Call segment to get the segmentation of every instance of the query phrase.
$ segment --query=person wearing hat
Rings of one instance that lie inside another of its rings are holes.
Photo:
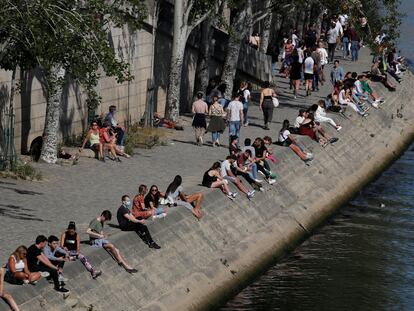
[[[93,279],[95,279],[100,276],[102,272],[96,269],[89,261],[87,257],[83,255],[80,251],[80,235],[77,234],[76,229],[76,225],[74,221],[70,221],[66,231],[62,233],[60,241],[60,247],[65,250],[68,254],[71,260],[79,259],[82,264],[84,265],[88,272],[90,272]]]

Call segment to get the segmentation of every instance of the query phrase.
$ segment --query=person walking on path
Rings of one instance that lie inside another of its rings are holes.
[[[244,118],[243,109],[243,105],[241,101],[240,102],[240,97],[243,95],[239,93],[234,96],[233,101],[230,102],[227,108],[227,119],[229,122],[229,137],[235,135],[240,138],[240,135],[241,125],[243,122]]]
[[[339,35],[335,22],[332,22],[330,28],[327,33],[328,49],[328,53],[330,62],[333,62],[334,60],[335,50],[337,42]]]
[[[220,135],[224,130],[226,126],[224,121],[224,117],[225,113],[223,107],[218,101],[218,96],[213,96],[213,104],[210,106],[209,111],[210,121],[207,128],[207,132],[211,132],[212,136],[212,145],[213,147],[218,146],[220,146]]]
[[[351,50],[352,61],[358,61],[358,57],[360,46],[360,38],[355,28],[351,26],[350,25],[349,34],[350,34]]]
[[[244,81],[242,81],[240,87],[239,92],[241,96],[240,98],[243,105],[243,110],[244,120],[243,124],[244,126],[248,126],[248,107],[250,99],[250,92],[248,88],[248,83]]]
[[[306,92],[306,96],[308,96],[311,94],[311,90],[313,82],[314,70],[314,61],[309,51],[306,51],[305,55],[306,55],[303,66],[304,68],[305,88]]]
[[[206,123],[206,116],[208,113],[208,106],[206,102],[202,99],[203,97],[203,93],[198,91],[197,95],[197,99],[192,105],[192,111],[194,114],[192,125],[195,131],[196,143],[200,147],[203,143],[203,136],[205,132],[207,126]]]
[[[263,111],[264,121],[264,129],[266,130],[270,130],[269,125],[269,123],[271,123],[273,117],[273,113],[274,107],[272,98],[273,99],[277,95],[274,89],[270,88],[270,84],[269,81],[266,81],[263,88],[261,92],[259,108]],[[238,136],[239,138],[240,140],[240,136]]]

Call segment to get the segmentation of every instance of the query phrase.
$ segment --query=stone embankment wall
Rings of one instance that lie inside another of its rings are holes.
[[[131,264],[139,269],[139,273],[130,275],[118,266],[105,251],[88,248],[85,254],[104,272],[104,276],[92,281],[80,263],[69,263],[65,269],[71,294],[65,301],[43,280],[35,287],[29,286],[12,288],[12,294],[24,310],[160,310],[165,311],[180,310],[210,310],[218,303],[232,294],[254,276],[259,273],[285,252],[292,249],[305,238],[340,206],[355,195],[360,189],[379,174],[402,153],[414,137],[414,77],[408,72],[396,93],[388,93],[387,101],[381,109],[373,111],[366,120],[352,113],[351,119],[342,122],[343,128],[340,141],[332,148],[312,148],[316,145],[301,136],[301,142],[313,150],[316,159],[309,168],[287,148],[273,147],[281,163],[277,169],[280,178],[277,184],[249,201],[242,199],[232,202],[216,190],[207,192],[204,205],[206,215],[199,223],[184,209],[179,209],[171,213],[164,219],[152,223],[150,229],[154,237],[163,241],[161,250],[155,251],[147,248],[135,233],[120,233],[110,238],[132,260]],[[5,304],[1,302],[0,310],[6,310]],[[386,92],[377,85],[380,93]]]
[[[152,34],[153,22],[150,14],[142,30],[135,33],[130,33],[127,27],[121,28],[112,27],[109,34],[114,49],[119,57],[130,64],[131,71],[135,79],[129,83],[117,84],[114,78],[103,76],[97,87],[103,103],[94,111],[96,115],[107,114],[109,105],[116,105],[118,112],[117,120],[124,125],[136,123],[141,119],[146,109],[147,99],[148,79],[152,78],[151,74],[153,58],[155,58],[154,68],[155,72],[154,78],[157,89],[155,109],[163,114],[165,109],[173,32],[173,4],[169,2],[163,2],[163,6],[160,12],[159,22],[155,39]],[[38,69],[27,73],[17,72],[17,79],[21,84],[21,90],[16,95],[15,118],[15,141],[17,153],[25,153],[29,150],[32,140],[43,133],[46,108],[46,104],[42,82],[42,77]],[[71,83],[64,89],[61,108],[60,133],[65,138],[82,133],[88,128],[88,110],[86,106],[85,97],[80,87]],[[185,56],[182,83],[181,105],[182,111],[190,111],[198,53],[198,45],[200,34],[195,30],[189,38]],[[239,71],[252,79],[263,81],[270,80],[270,57],[243,45],[241,53],[241,61],[238,65]],[[209,65],[211,77],[219,75],[224,58],[227,34],[216,28],[212,46],[213,54]],[[2,111],[9,103],[11,80],[11,72],[0,70],[0,120],[2,116]],[[153,1],[148,0],[149,11],[151,12]]]

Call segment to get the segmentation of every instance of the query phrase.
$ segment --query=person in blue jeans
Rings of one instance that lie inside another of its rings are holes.
[[[235,135],[240,138],[240,134],[241,125],[243,122],[244,117],[243,112],[243,105],[241,101],[240,102],[240,97],[244,95],[241,93],[237,93],[233,98],[233,99],[229,104],[227,108],[227,119],[229,122],[229,136],[233,136]]]

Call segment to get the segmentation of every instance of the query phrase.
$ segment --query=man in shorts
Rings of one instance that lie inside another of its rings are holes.
[[[138,270],[128,265],[118,249],[111,243],[105,238],[108,236],[103,233],[104,222],[111,220],[112,216],[111,212],[108,210],[104,210],[99,217],[96,218],[91,221],[88,228],[86,232],[89,236],[90,240],[90,244],[95,247],[103,248],[109,252],[119,264],[123,266],[128,273],[134,273],[138,272]]]

